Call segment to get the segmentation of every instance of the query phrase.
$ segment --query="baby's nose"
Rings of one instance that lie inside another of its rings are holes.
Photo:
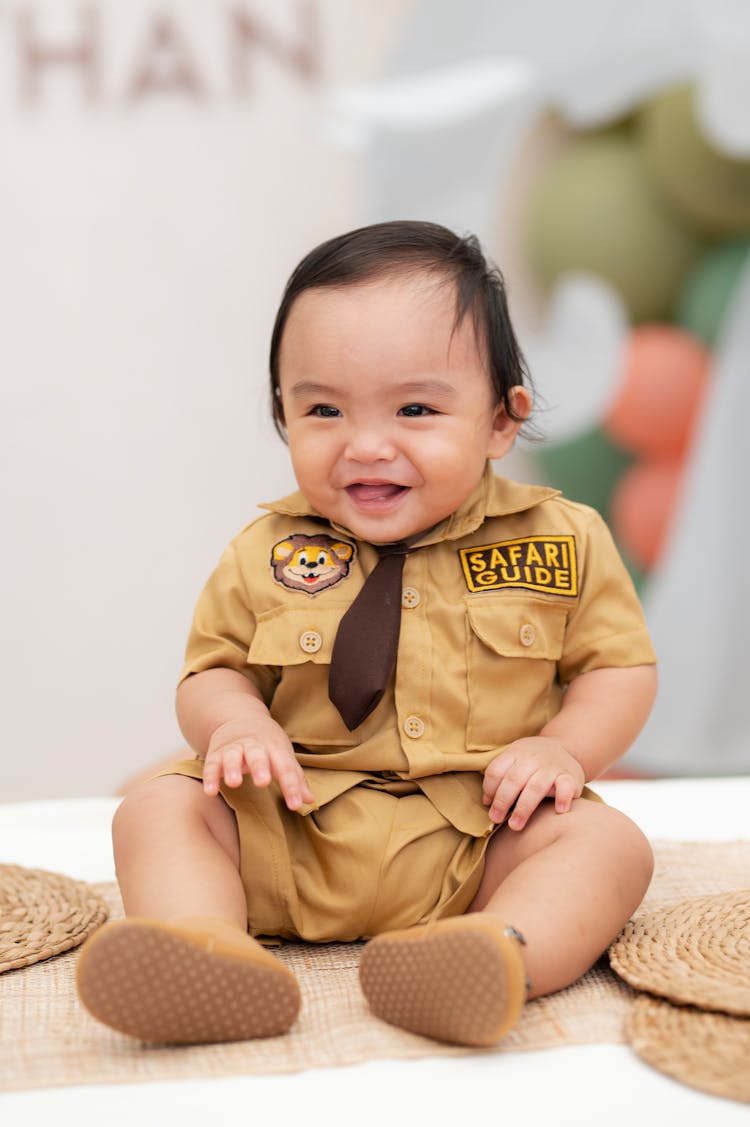
[[[378,428],[364,427],[352,431],[347,444],[346,455],[350,460],[363,463],[385,460],[389,461],[394,459],[396,453],[394,445],[387,432]]]

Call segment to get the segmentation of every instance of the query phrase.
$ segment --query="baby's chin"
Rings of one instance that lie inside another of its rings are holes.
[[[417,544],[421,538],[437,526],[440,522],[440,518],[428,524],[422,519],[418,521],[413,519],[395,520],[365,520],[352,517],[347,522],[340,518],[336,523],[349,530],[357,539],[377,546],[397,543],[414,540]]]

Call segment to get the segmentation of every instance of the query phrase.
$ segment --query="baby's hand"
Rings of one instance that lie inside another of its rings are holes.
[[[265,787],[275,778],[289,810],[296,810],[304,803],[314,802],[314,798],[294,753],[292,745],[283,729],[269,716],[259,716],[253,723],[253,733],[248,735],[245,724],[241,728],[237,722],[229,722],[218,727],[212,737],[204,760],[203,781],[205,793],[211,796],[218,794],[221,779],[230,787],[239,787],[247,773],[256,786]]]
[[[556,813],[564,813],[570,810],[573,800],[581,795],[585,781],[584,769],[558,740],[551,737],[539,736],[523,738],[509,745],[486,769],[483,785],[483,804],[490,806],[489,815],[492,822],[501,823],[516,804],[507,826],[514,830],[522,830],[541,801],[548,797],[554,797]]]

